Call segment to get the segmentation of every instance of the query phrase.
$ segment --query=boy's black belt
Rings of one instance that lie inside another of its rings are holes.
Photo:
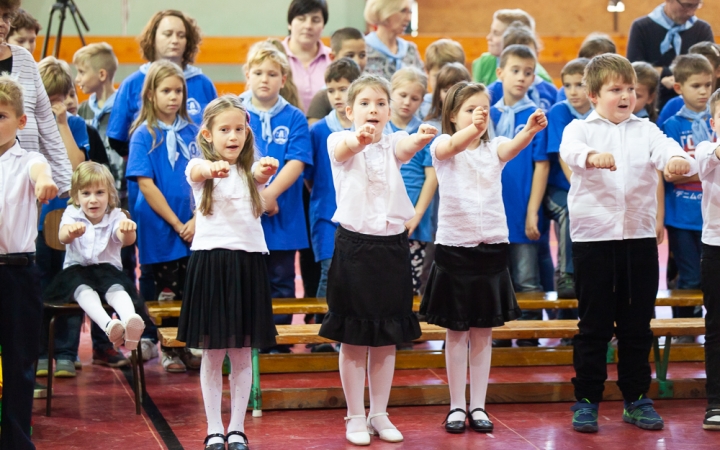
[[[12,253],[10,254],[0,254],[0,266],[4,265],[8,265],[25,266],[33,264],[35,261],[35,253]]]

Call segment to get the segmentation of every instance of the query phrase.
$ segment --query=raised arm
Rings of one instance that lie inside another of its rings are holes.
[[[488,111],[479,105],[473,112],[472,117],[472,124],[454,133],[451,138],[440,143],[435,150],[435,157],[441,161],[451,158],[467,149],[472,142],[480,137],[486,132],[488,125]]]
[[[276,158],[270,157],[262,157],[254,166],[255,168],[253,174],[256,183],[263,185],[267,183],[272,176],[276,174],[279,166],[279,162]]]
[[[228,162],[223,160],[213,162],[205,160],[193,166],[190,172],[190,181],[198,183],[213,178],[228,178],[230,171],[230,166]]]
[[[122,219],[119,224],[116,235],[124,247],[131,245],[135,242],[136,238],[136,232],[137,226],[135,222],[129,219]]]
[[[524,128],[510,141],[501,143],[498,147],[498,156],[501,161],[506,162],[510,161],[521,151],[530,144],[535,135],[542,130],[547,127],[548,122],[546,117],[541,109],[537,109],[529,118]]]
[[[44,162],[35,162],[30,168],[29,175],[35,186],[35,193],[37,200],[44,204],[48,204],[50,200],[56,197],[58,193],[58,187],[53,180],[51,171],[49,165]]]
[[[375,137],[375,126],[369,124],[365,124],[357,129],[354,134],[348,133],[345,139],[340,141],[334,149],[334,158],[337,162],[342,163],[348,160],[354,155],[363,151],[366,146],[372,143]]]
[[[404,162],[410,161],[414,155],[432,141],[439,131],[436,128],[427,124],[421,124],[417,132],[399,141],[395,149],[395,154],[399,161]]]

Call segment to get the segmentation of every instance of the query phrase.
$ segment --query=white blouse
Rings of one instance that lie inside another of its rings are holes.
[[[434,166],[438,177],[440,198],[439,207],[438,228],[435,243],[448,246],[473,247],[481,243],[490,244],[507,243],[509,234],[502,195],[501,175],[506,163],[499,159],[497,149],[501,143],[509,141],[507,137],[498,137],[489,142],[481,142],[480,146],[473,150],[466,150],[450,158],[441,161],[436,158],[436,149],[440,143],[450,140],[451,136],[444,134],[434,140],[430,148]]]
[[[337,208],[332,220],[350,231],[369,235],[386,236],[401,234],[406,230],[405,223],[413,217],[415,213],[413,205],[409,198],[399,168],[408,161],[400,161],[395,154],[395,148],[400,140],[409,136],[405,131],[399,131],[389,135],[383,135],[380,141],[369,145],[346,161],[341,163],[335,159],[335,150],[338,144],[355,132],[346,130],[333,133],[328,137],[328,150],[330,158],[336,197]]]
[[[191,250],[208,250],[215,249],[242,250],[248,252],[268,253],[260,217],[255,217],[253,212],[252,201],[245,177],[232,167],[227,178],[214,178],[213,201],[213,215],[205,215],[198,210],[196,214],[196,226],[195,233],[191,246]],[[205,181],[193,182],[190,177],[191,170],[196,166],[205,162],[203,158],[192,158],[186,168],[186,177],[192,189],[196,207],[200,206]],[[263,186],[257,186],[260,191]]]
[[[703,219],[702,238],[702,242],[707,245],[720,246],[720,205],[717,203],[720,198],[720,159],[716,156],[715,152],[719,145],[717,142],[703,141],[695,148],[695,154],[699,167],[699,176],[702,182],[702,188],[703,192],[702,201],[702,215]]]
[[[122,270],[121,252],[122,243],[117,236],[120,221],[127,218],[120,208],[115,208],[109,213],[104,215],[102,220],[97,224],[93,225],[87,218],[81,208],[73,205],[67,205],[61,220],[60,227],[80,222],[85,224],[86,230],[83,235],[66,245],[66,253],[63,268],[78,264],[84,266],[97,264],[108,263]]]

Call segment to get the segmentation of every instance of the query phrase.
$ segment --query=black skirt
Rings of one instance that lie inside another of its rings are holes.
[[[390,236],[375,236],[356,233],[338,226],[335,237],[335,248],[328,274],[327,293],[328,311],[320,328],[319,335],[342,343],[375,347],[393,345],[409,342],[420,337],[421,331],[416,315],[412,312],[413,292],[409,247],[407,233]]]
[[[194,251],[189,260],[183,300],[178,328],[178,340],[186,343],[188,348],[215,349],[240,348],[244,347],[265,348],[275,345],[277,332],[273,320],[270,284],[264,259],[261,253],[222,249]]]
[[[481,244],[471,248],[436,245],[435,258],[420,309],[420,313],[426,316],[428,323],[438,325],[456,331],[465,331],[472,327],[477,328],[501,327],[505,322],[518,319],[522,313],[516,300],[508,267],[509,244]]]
[[[135,286],[123,271],[108,263],[92,265],[84,266],[77,264],[66,268],[56,275],[45,290],[44,295],[45,302],[53,304],[62,304],[76,302],[74,295],[76,289],[81,285],[87,285],[98,293],[103,303],[107,304],[105,294],[112,285],[121,285],[131,298],[137,312],[144,310],[144,304],[140,299]]]

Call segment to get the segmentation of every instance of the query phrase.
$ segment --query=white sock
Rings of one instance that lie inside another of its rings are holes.
[[[106,302],[115,310],[123,324],[126,324],[129,318],[136,314],[132,300],[129,295],[121,285],[112,285],[105,294]]]
[[[390,346],[374,347],[369,347],[368,354],[368,380],[370,399],[370,415],[378,413],[386,413],[391,389],[395,366],[396,346],[391,344]],[[372,424],[376,430],[394,429],[395,427],[387,416],[382,415],[372,419]]]
[[[104,330],[111,319],[103,307],[98,293],[88,286],[86,285],[80,285],[75,291],[74,295],[76,301],[89,317]]]
[[[492,343],[492,328],[470,328],[470,411],[480,407],[484,409],[491,363]],[[488,420],[487,415],[477,411],[473,416],[473,420]]]
[[[200,377],[201,387],[207,420],[208,426],[207,431],[207,435],[219,433],[223,435],[225,431],[223,426],[221,414],[222,392],[222,369],[223,361],[226,353],[225,349],[213,350],[204,349],[203,352]],[[213,438],[208,441],[208,444],[224,443],[224,439],[218,438]]]
[[[446,335],[446,343],[445,350],[446,366],[451,403],[450,410],[457,409],[466,410],[466,393],[468,358],[468,342],[470,331],[455,331],[448,329]],[[464,421],[466,416],[463,413],[455,412],[448,417],[448,421]]]
[[[231,419],[228,429],[228,433],[232,431],[239,431],[244,432],[244,421],[251,392],[252,382],[252,349],[249,347],[228,349],[227,351],[231,364],[231,372],[229,376],[231,397]],[[229,436],[228,442],[232,443],[237,442],[244,442],[243,437],[236,435]]]
[[[340,348],[339,357],[339,370],[347,406],[347,416],[365,416],[364,392],[365,386],[366,356],[367,350],[367,346],[357,346],[343,343]],[[355,419],[347,421],[347,432],[358,432],[367,430],[365,420]]]

